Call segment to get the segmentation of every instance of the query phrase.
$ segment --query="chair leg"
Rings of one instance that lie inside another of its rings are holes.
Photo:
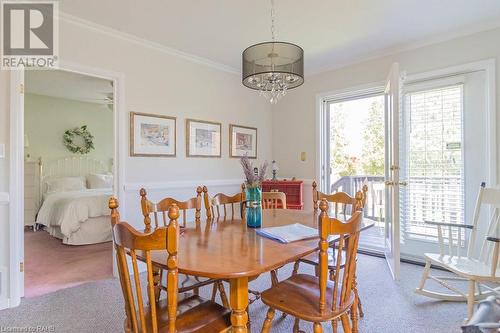
[[[293,329],[293,333],[299,333],[300,331],[299,325],[300,321],[298,318],[295,318],[294,323]]]
[[[330,270],[329,275],[329,279],[332,281],[334,281],[335,277],[335,272],[332,268],[332,270]]]
[[[277,275],[277,270],[273,270],[270,272],[271,276],[271,280],[272,286],[276,286],[279,282]]]
[[[430,260],[426,260],[426,262],[423,273],[422,274],[421,280],[419,285],[418,290],[423,290],[425,283],[428,278],[430,271],[431,264]]]
[[[270,330],[275,313],[275,311],[274,309],[270,307],[267,313],[265,321],[264,321],[261,333],[268,333]]]
[[[342,325],[344,333],[352,333],[351,327],[350,325],[349,318],[347,314],[347,313],[343,315],[342,314],[341,319]]]
[[[292,277],[293,276],[297,274],[299,269],[300,261],[297,260],[294,265],[292,273]]]
[[[338,319],[335,319],[331,321],[332,328],[332,332],[334,333],[337,333],[338,331]]]
[[[361,301],[359,295],[359,293],[357,285],[357,278],[356,274],[354,274],[353,279],[353,292],[354,292],[360,317],[364,317],[364,313],[362,307]]]
[[[352,332],[354,333],[358,333],[358,310],[359,304],[357,298],[355,298],[351,308],[351,314]]]
[[[475,291],[475,286],[476,282],[474,280],[470,280],[469,283],[469,285],[467,297],[467,305],[468,315],[467,322],[471,320],[474,311]]]
[[[163,270],[159,269],[161,268],[153,267],[153,284],[155,296],[155,300],[158,302],[160,298],[161,290],[160,286],[161,284],[162,278],[162,274]]]
[[[321,323],[315,322],[313,326],[313,332],[316,333],[322,333],[323,330],[322,329]]]
[[[221,281],[217,281],[219,282],[216,282],[218,290],[219,290],[222,303],[222,305],[226,308],[230,308],[229,302],[225,290],[223,283]]]
[[[211,299],[212,302],[215,302],[217,290],[218,288],[217,282],[216,281],[213,285]]]
[[[249,311],[249,306],[247,306],[246,310],[248,318],[247,324],[247,328],[248,332],[251,332],[251,319]]]

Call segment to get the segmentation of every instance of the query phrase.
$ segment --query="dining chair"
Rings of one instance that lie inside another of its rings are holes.
[[[207,218],[221,218],[221,209],[223,209],[223,218],[225,219],[227,217],[228,205],[231,209],[231,219],[235,218],[234,217],[235,211],[235,206],[239,206],[240,210],[240,217],[243,216],[245,196],[245,186],[243,183],[241,186],[241,192],[233,195],[227,195],[223,193],[218,193],[210,199],[208,192],[208,188],[204,185],[202,189],[203,193],[203,199],[206,211]]]
[[[358,191],[354,198],[343,192],[338,192],[331,194],[325,194],[316,190],[316,182],[314,181],[312,185],[313,187],[313,200],[316,204],[323,199],[333,204],[333,217],[345,220],[354,212],[363,209],[366,203],[366,194],[369,188],[365,185],[363,186],[362,191]],[[317,254],[314,253],[295,262],[292,274],[293,275],[298,273],[300,262],[314,266],[317,273],[319,263]],[[330,277],[333,280],[337,263],[335,262],[336,254],[335,244],[328,249],[328,266]],[[364,318],[364,314],[357,284],[357,275],[354,276],[353,288],[357,301],[359,316]],[[340,263],[341,268],[345,265],[345,261]]]
[[[151,202],[147,197],[147,191],[142,187],[140,191],[142,213],[144,217],[145,231],[151,231],[151,215],[153,216],[154,222],[154,229],[162,226],[166,228],[168,221],[168,211],[170,206],[174,204],[183,211],[183,221],[184,227],[186,222],[186,211],[189,209],[195,209],[195,219],[196,223],[200,223],[201,200],[202,187],[198,186],[196,190],[197,196],[186,201],[182,202],[172,198],[165,198],[156,203]],[[214,284],[214,290],[220,292],[221,301],[224,306],[229,306],[227,295],[221,281],[217,280],[188,275],[184,275],[180,283],[179,292],[182,293],[191,291],[195,294],[199,294],[199,288],[209,285]],[[163,280],[164,270],[158,267],[153,267],[154,272],[155,292],[158,299],[162,290],[166,291],[168,287],[162,284]]]
[[[187,211],[191,209],[195,209],[195,220],[199,222],[201,214],[201,198],[202,188],[199,186],[196,191],[197,195],[196,196],[185,201],[180,201],[176,199],[168,197],[161,200],[156,204],[146,199],[147,194],[145,189],[141,188],[140,192],[141,200],[141,206],[144,217],[144,222],[147,229],[151,227],[151,223],[150,214],[154,214],[155,229],[162,223],[165,227],[167,222],[166,215],[167,210],[172,204],[176,204],[178,208],[182,211],[183,217],[183,227],[186,227]],[[159,215],[162,217],[160,222]]]
[[[270,192],[262,192],[262,208],[265,209],[276,209],[278,208],[287,209],[286,196],[286,194],[282,192],[272,191]]]
[[[230,310],[216,303],[202,298],[196,295],[179,295],[178,284],[178,259],[179,225],[177,220],[179,216],[179,207],[174,203],[168,210],[168,224],[157,228],[152,232],[141,233],[126,222],[120,220],[118,210],[118,202],[115,198],[111,198],[108,205],[111,210],[111,222],[113,229],[113,239],[116,252],[117,266],[125,304],[126,319],[124,325],[125,332],[143,333],[150,332],[154,333],[161,332],[175,333],[190,332],[226,332],[230,330]],[[168,258],[165,263],[167,271],[167,297],[162,299],[156,299],[153,284],[153,278],[152,251],[168,251]],[[138,266],[139,259],[146,263],[146,277],[147,283],[143,283]],[[130,260],[132,269],[132,276],[129,269],[128,260]],[[145,305],[143,295],[147,295],[147,301]]]
[[[313,333],[322,333],[321,322],[331,322],[333,326],[333,331],[337,333],[337,324],[340,319],[345,333],[358,332],[357,300],[352,287],[356,269],[356,255],[363,212],[355,211],[348,221],[344,222],[328,216],[329,202],[323,198],[318,205],[321,211],[319,218],[319,237],[318,272],[317,276],[302,274],[295,274],[286,280],[279,282],[261,294],[261,301],[269,307],[262,329],[263,333],[269,332],[276,309],[295,317],[295,323],[293,329],[294,333],[299,332],[299,320],[305,320],[313,323]],[[336,273],[331,281],[328,277],[328,251],[329,247],[328,240],[329,236],[338,236],[338,249],[335,253]],[[343,268],[340,267],[342,262],[346,263]]]

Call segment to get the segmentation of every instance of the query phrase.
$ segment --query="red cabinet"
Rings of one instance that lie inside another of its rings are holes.
[[[278,181],[267,180],[262,183],[262,192],[269,192],[273,190],[276,190],[280,192],[284,192],[286,194],[287,206],[288,209],[296,209],[301,210],[303,207],[303,181],[297,180],[292,181],[284,180],[276,180]]]

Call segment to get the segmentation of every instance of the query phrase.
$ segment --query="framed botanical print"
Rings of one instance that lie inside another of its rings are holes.
[[[221,157],[221,142],[222,138],[221,133],[222,124],[221,123],[190,119],[186,119],[186,157]]]
[[[230,124],[229,128],[230,142],[230,157],[241,157],[246,155],[250,158],[257,158],[257,128],[242,126],[238,125]]]
[[[142,113],[130,112],[130,156],[176,157],[176,118],[167,116]]]

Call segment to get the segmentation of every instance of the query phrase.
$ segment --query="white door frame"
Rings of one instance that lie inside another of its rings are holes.
[[[8,307],[17,307],[20,303],[21,299],[24,295],[23,274],[20,270],[21,263],[24,259],[24,132],[24,108],[23,103],[19,103],[24,97],[24,88],[19,87],[24,80],[24,69],[10,71],[11,92],[10,127],[10,175],[9,194],[10,198],[9,209],[9,276],[10,280]],[[113,81],[114,97],[114,161],[113,165],[114,181],[114,195],[118,197],[121,203],[120,212],[124,217],[125,197],[124,193],[125,159],[127,155],[127,135],[125,99],[125,77],[123,73],[115,72],[93,67],[86,66],[61,60],[58,69],[65,71],[91,76]],[[116,276],[116,264],[113,259],[113,275]]]

